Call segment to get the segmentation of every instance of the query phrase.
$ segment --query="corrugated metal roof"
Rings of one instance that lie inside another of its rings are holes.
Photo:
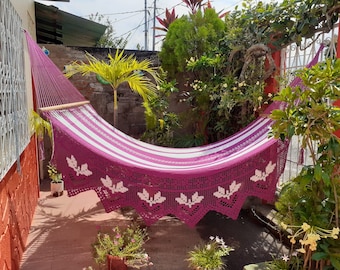
[[[94,47],[99,39],[104,33],[106,29],[106,26],[74,15],[63,11],[54,6],[47,6],[37,2],[35,2],[36,25],[37,39],[37,43],[58,44],[62,44],[66,46],[81,46]]]

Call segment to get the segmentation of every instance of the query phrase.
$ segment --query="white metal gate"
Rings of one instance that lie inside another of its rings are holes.
[[[333,29],[328,33],[317,34],[311,39],[303,40],[300,47],[294,44],[281,51],[281,77],[286,78],[286,82],[289,83],[295,76],[295,71],[304,68],[307,64],[311,62],[322,44],[326,45],[319,57],[319,62],[323,61],[327,58],[336,58],[337,54],[336,49],[338,40],[339,24],[338,22]],[[299,164],[299,160],[301,152],[302,151],[298,137],[294,137],[290,144],[285,170],[281,178],[281,183],[289,180],[295,177],[300,171],[303,165],[311,164],[309,159],[310,153],[304,152],[304,160],[302,164]]]

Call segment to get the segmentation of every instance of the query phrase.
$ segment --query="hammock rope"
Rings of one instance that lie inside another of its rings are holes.
[[[165,215],[172,214],[190,226],[194,226],[207,212],[214,210],[235,219],[237,218],[244,202],[250,196],[255,196],[268,201],[274,201],[277,182],[284,169],[288,148],[288,142],[284,142],[267,137],[272,120],[266,117],[261,117],[235,135],[218,142],[203,146],[183,149],[162,147],[144,143],[125,134],[113,127],[100,117],[90,104],[82,104],[86,101],[77,90],[66,78],[26,32],[32,67],[32,74],[39,107],[52,107],[42,112],[53,125],[54,148],[53,159],[62,173],[69,196],[73,196],[83,191],[94,190],[97,194],[107,212],[127,206],[134,208],[149,226]],[[266,113],[283,105],[277,102],[268,107]],[[298,77],[291,85],[300,84]],[[311,64],[316,63],[319,58],[315,57]],[[80,106],[67,106],[70,104],[77,104]]]

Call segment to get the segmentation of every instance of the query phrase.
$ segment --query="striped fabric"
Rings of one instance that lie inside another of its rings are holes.
[[[105,208],[108,212],[124,206],[133,206],[148,225],[169,214],[173,214],[193,227],[208,211],[214,210],[236,219],[245,200],[249,196],[255,196],[269,201],[273,201],[278,179],[283,170],[287,148],[287,144],[268,138],[268,128],[271,122],[268,118],[260,118],[248,127],[230,138],[206,146],[182,149],[161,147],[147,144],[124,134],[103,120],[89,104],[74,108],[44,112],[52,124],[54,132],[54,160],[63,174],[66,188],[71,196],[90,189],[95,190],[100,198]]]
[[[84,191],[95,190],[107,212],[126,206],[134,207],[148,226],[167,214],[175,215],[190,226],[194,226],[208,211],[214,210],[234,219],[238,217],[239,212],[247,197],[255,196],[268,201],[273,201],[278,180],[283,171],[288,147],[288,143],[268,138],[268,131],[272,123],[269,118],[261,117],[236,134],[219,142],[204,146],[184,149],[154,146],[135,139],[114,128],[99,116],[90,104],[70,108],[44,111],[45,115],[53,125],[54,147],[53,159],[63,176],[68,194],[72,196]],[[29,47],[32,67],[32,75],[40,106],[47,106],[85,101],[76,88],[69,83],[59,70],[30,37],[26,35]],[[62,95],[55,103],[53,95]],[[274,108],[283,104],[273,104],[267,112]]]

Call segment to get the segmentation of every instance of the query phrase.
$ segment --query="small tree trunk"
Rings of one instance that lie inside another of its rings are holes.
[[[113,126],[116,127],[117,127],[118,123],[118,99],[117,90],[115,87],[113,91],[114,95],[114,103],[113,118],[114,122],[113,120]]]

